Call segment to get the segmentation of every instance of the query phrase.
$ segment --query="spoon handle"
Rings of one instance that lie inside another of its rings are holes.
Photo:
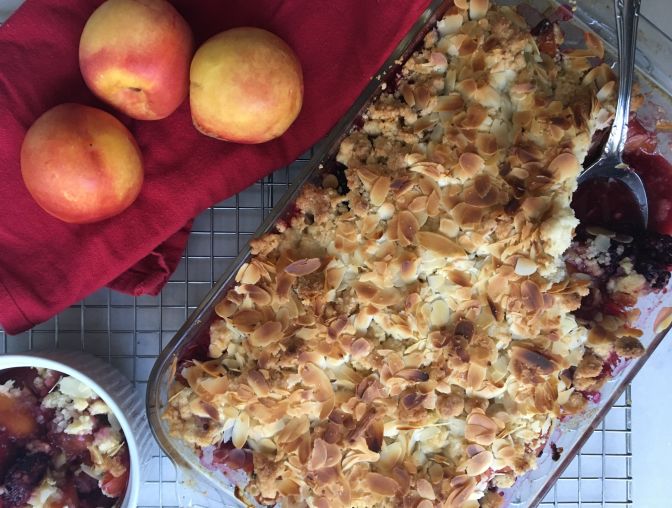
[[[628,126],[635,60],[636,40],[640,6],[641,0],[614,0],[614,5],[616,17],[619,69],[618,94],[616,109],[613,124],[604,151],[606,156],[616,156],[620,161],[628,133]]]

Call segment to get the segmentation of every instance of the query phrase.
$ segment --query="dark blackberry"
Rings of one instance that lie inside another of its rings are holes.
[[[669,281],[670,277],[670,272],[666,271],[665,267],[654,261],[647,259],[637,259],[634,266],[636,272],[645,277],[650,286],[654,289],[663,289]]]
[[[332,172],[336,177],[338,181],[338,190],[339,194],[344,195],[349,191],[346,173],[345,175],[346,166],[340,163],[336,162],[332,171]]]
[[[25,455],[19,458],[12,466],[4,477],[4,485],[6,492],[2,495],[2,499],[8,508],[16,508],[23,507],[27,502],[36,486],[41,482],[47,470],[50,460],[49,454],[43,453],[34,453],[36,454]]]
[[[640,254],[644,257],[652,260],[667,266],[672,264],[672,236],[665,235],[651,231],[647,231],[638,241]]]
[[[531,35],[536,36],[544,35],[548,33],[553,31],[553,23],[545,17],[537,25],[531,29]]]

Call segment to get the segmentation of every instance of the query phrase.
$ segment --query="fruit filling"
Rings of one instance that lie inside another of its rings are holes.
[[[129,455],[123,432],[110,408],[87,386],[76,379],[52,370],[23,367],[0,371],[0,508],[110,508],[120,506],[128,483],[129,467]]]

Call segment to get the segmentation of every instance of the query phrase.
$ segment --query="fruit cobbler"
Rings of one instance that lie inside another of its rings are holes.
[[[501,491],[533,468],[555,422],[586,409],[619,363],[643,353],[634,305],[640,295],[663,288],[669,279],[671,237],[652,232],[630,234],[579,222],[571,204],[578,176],[595,134],[611,125],[617,78],[603,59],[603,43],[587,33],[584,48],[563,49],[563,32],[551,18],[540,21],[533,29],[513,8],[491,6],[487,0],[457,0],[416,51],[343,142],[333,166],[326,169],[321,186],[305,186],[293,210],[272,232],[250,242],[252,254],[219,304],[207,338],[193,344],[177,362],[164,417],[173,435],[191,445],[206,468],[221,472],[239,486],[242,500],[260,505],[335,507],[491,508],[503,505]]]
[[[107,508],[120,506],[128,483],[129,457],[123,433],[112,411],[90,388],[74,378],[52,370],[27,368],[0,370],[0,508],[42,507],[47,508]]]

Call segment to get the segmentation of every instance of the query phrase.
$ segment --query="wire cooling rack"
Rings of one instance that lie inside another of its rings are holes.
[[[33,349],[54,348],[86,351],[102,358],[113,364],[132,381],[141,393],[145,393],[149,374],[157,356],[231,261],[250,238],[268,212],[287,190],[296,175],[313,153],[309,151],[292,164],[273,173],[239,194],[203,212],[195,221],[186,251],[176,272],[157,297],[132,297],[104,288],[50,320],[20,335],[8,336],[0,328],[0,353],[18,353]],[[595,508],[599,507],[624,508],[631,506],[631,402],[629,388],[592,436],[541,506],[545,508]],[[155,444],[138,505],[145,508],[178,506],[175,468]]]

